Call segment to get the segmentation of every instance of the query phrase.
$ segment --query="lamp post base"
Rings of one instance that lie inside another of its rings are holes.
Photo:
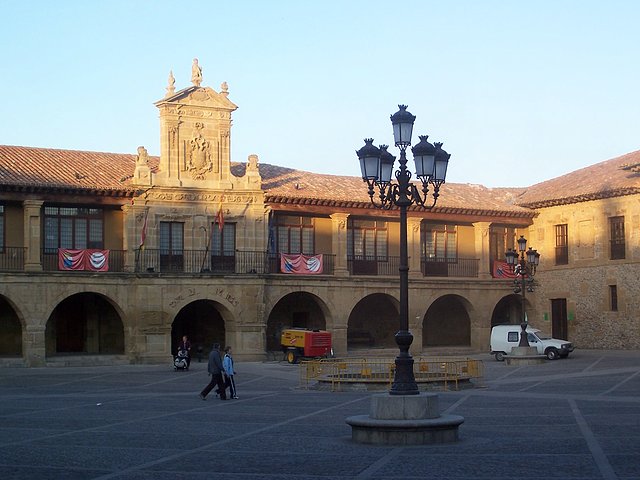
[[[439,415],[438,395],[430,393],[421,393],[417,395],[401,395],[381,394],[372,396],[371,409],[371,414],[348,417],[346,421],[352,428],[352,440],[358,443],[388,445],[412,445],[450,443],[458,440],[458,428],[464,421],[463,417],[456,415]]]

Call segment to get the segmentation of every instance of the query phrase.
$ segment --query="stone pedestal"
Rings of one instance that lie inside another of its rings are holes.
[[[454,442],[458,440],[458,426],[464,422],[464,417],[453,415],[439,415],[438,395],[429,393],[421,393],[417,395],[391,395],[387,393],[372,396],[371,414],[348,417],[346,421],[352,428],[352,440],[358,443],[392,445],[408,445],[431,444]]]
[[[536,347],[513,347],[510,355],[505,356],[506,365],[512,366],[533,365],[541,364],[546,361],[546,355],[538,355]]]

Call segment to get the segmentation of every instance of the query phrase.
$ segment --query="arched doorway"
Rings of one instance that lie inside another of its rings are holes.
[[[347,349],[376,347],[381,348],[396,348],[395,335],[399,328],[399,306],[396,299],[386,294],[377,293],[366,296],[355,305],[348,319],[347,340]]]
[[[201,361],[207,358],[213,344],[219,343],[221,348],[225,348],[226,336],[225,322],[220,310],[224,307],[212,300],[198,300],[187,305],[180,310],[172,323],[171,342],[171,348],[172,354],[176,354],[178,345],[184,335],[188,336],[192,346],[191,356],[193,361]]]
[[[327,310],[325,304],[319,297],[307,292],[294,292],[284,296],[276,303],[268,317],[266,335],[266,347],[267,351],[280,351],[280,335],[283,329],[292,328],[318,329],[322,330],[326,329],[326,314]]]
[[[423,321],[423,347],[448,346],[470,346],[471,342],[471,330],[470,319],[466,305],[467,301],[463,298],[456,295],[446,295],[435,300],[427,311]]]
[[[491,326],[502,324],[520,324],[522,320],[522,296],[517,294],[510,294],[510,295],[503,297],[496,305],[493,311],[491,319]],[[528,302],[525,298],[526,303],[525,308],[528,308]]]
[[[22,327],[19,319],[14,309],[4,297],[0,296],[0,356],[5,357],[22,357]]]
[[[67,354],[124,354],[124,329],[120,315],[106,297],[99,294],[86,292],[73,295],[62,301],[54,310],[48,320],[45,333],[46,355]]]

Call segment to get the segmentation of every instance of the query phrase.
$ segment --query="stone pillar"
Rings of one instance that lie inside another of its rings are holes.
[[[41,238],[42,227],[41,226],[41,210],[44,202],[39,200],[23,200],[24,224],[24,241],[26,248],[26,253],[24,265],[25,271],[42,271],[41,250],[44,244]]]
[[[349,272],[347,262],[347,220],[350,214],[339,213],[335,213],[330,216],[332,223],[332,249],[334,256],[334,275],[339,276],[348,276]]]
[[[45,335],[46,327],[43,325],[27,325],[23,330],[23,348],[24,352],[23,356],[27,367],[42,367],[46,365],[46,356]]]
[[[130,240],[135,234],[135,212],[139,209],[135,209],[128,205],[124,205],[120,208],[123,212],[123,232],[122,247],[124,251],[124,271],[130,273],[135,271],[136,247],[133,247],[135,243]]]
[[[421,269],[421,247],[420,228],[422,219],[418,217],[408,217],[407,222],[407,232],[408,252],[409,260],[408,258],[409,274],[409,278],[422,278],[423,276]]]
[[[477,222],[472,224],[474,225],[475,249],[476,255],[479,259],[478,279],[491,279],[490,262],[490,230],[491,222]]]

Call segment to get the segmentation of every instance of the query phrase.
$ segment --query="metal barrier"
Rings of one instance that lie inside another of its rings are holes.
[[[350,358],[346,359],[323,359],[303,361],[300,364],[300,387],[309,388],[310,384],[324,383],[330,386],[331,391],[340,391],[346,383],[352,386],[356,384],[366,389],[373,389],[377,385],[379,389],[383,387],[391,388],[394,379],[395,359],[375,358]],[[482,361],[468,358],[433,358],[419,357],[414,359],[414,375],[419,387],[432,389],[438,386],[445,390],[452,389],[459,390],[461,381],[468,382],[473,379],[476,386],[483,386],[484,366]]]

